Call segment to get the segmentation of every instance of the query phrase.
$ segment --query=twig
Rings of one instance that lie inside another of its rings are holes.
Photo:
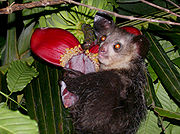
[[[82,3],[76,2],[72,0],[64,0],[64,1],[78,5],[79,5],[90,8],[91,9],[92,9],[103,12],[107,13],[116,17],[127,19],[132,20],[139,20],[143,21],[154,22],[168,24],[176,25],[180,25],[180,23],[177,23],[169,21],[163,21],[154,19],[140,18],[132,16],[121,15],[114,12],[109,11],[101,9],[88,5],[86,5]]]
[[[176,7],[180,9],[180,6],[170,0],[165,0],[170,3]]]
[[[6,95],[6,94],[0,91],[0,94],[7,98],[7,102],[8,100],[9,99],[18,105],[26,111],[27,111],[27,109],[14,100],[8,96],[10,96],[11,95]],[[11,91],[11,93],[12,93],[12,92]]]
[[[171,14],[176,16],[179,17],[180,17],[180,15],[177,14],[173,12],[168,9],[162,7],[149,2],[145,0],[139,0],[142,2],[147,4],[151,6],[159,9]]]
[[[5,8],[0,9],[0,14],[10,14],[15,11],[22,10],[28,8],[38,7],[43,6],[53,5],[65,3],[68,3],[82,6],[95,10],[107,13],[108,14],[112,15],[116,17],[122,18],[130,20],[138,20],[150,22],[154,22],[167,24],[176,25],[180,25],[180,23],[173,22],[169,21],[163,21],[154,19],[140,18],[132,16],[121,15],[114,12],[109,11],[101,9],[88,5],[81,3],[71,0],[45,0],[43,1],[37,1],[30,3],[19,4],[15,4]]]
[[[65,1],[63,0],[54,0],[56,1],[50,0],[45,0],[43,1],[35,1],[30,3],[18,4],[14,4],[14,2],[12,6],[12,4],[9,6],[5,8],[0,9],[0,14],[11,14],[12,12],[22,10],[28,8],[38,7],[42,6],[55,5],[65,3]]]

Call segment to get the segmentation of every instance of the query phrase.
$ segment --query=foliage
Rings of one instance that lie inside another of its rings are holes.
[[[84,37],[83,33],[81,29],[83,24],[90,24],[92,27],[93,23],[93,19],[97,11],[95,10],[90,10],[89,8],[80,6],[71,6],[66,4],[62,4],[60,7],[60,11],[56,12],[58,13],[53,13],[50,15],[41,16],[39,20],[40,27],[53,27],[62,28],[67,30],[74,34],[76,38],[81,42],[79,43],[83,43],[84,39]],[[108,4],[107,0],[103,0],[100,2],[96,0],[82,0],[82,2],[81,3],[94,6],[100,9],[103,9],[112,10],[112,5]],[[50,8],[46,8],[46,10],[52,10],[52,8],[48,7]],[[55,10],[54,7],[53,9]],[[64,10],[65,9],[67,10]]]
[[[180,80],[179,82],[180,76],[177,70],[173,64],[170,60],[168,56],[167,56],[159,43],[156,38],[148,33],[145,34],[149,40],[151,44],[151,48],[148,56],[147,57],[148,61],[152,67],[154,71],[155,71],[159,78],[159,79],[164,86],[179,103],[180,101]]]
[[[12,111],[7,108],[7,107],[0,105],[0,133],[3,134],[23,134],[21,133],[26,134],[38,134],[38,132],[37,123],[33,120],[31,120],[29,116],[26,116],[22,114],[18,111]]]
[[[0,133],[16,133],[13,129],[16,129],[24,133],[26,128],[31,129],[33,133],[38,133],[36,123],[30,119],[35,119],[37,121],[39,128],[39,133],[45,134],[48,133],[66,133],[73,134],[73,127],[67,110],[62,106],[60,92],[57,82],[61,74],[61,69],[48,64],[42,61],[36,57],[32,57],[30,51],[30,39],[33,32],[36,27],[56,27],[66,29],[75,35],[82,44],[85,36],[82,31],[82,24],[89,24],[93,27],[93,21],[96,11],[85,7],[68,4],[60,4],[62,5],[35,8],[23,10],[24,22],[24,28],[18,38],[16,34],[16,27],[13,27],[7,30],[7,39],[4,47],[0,49],[1,53],[0,57],[2,62],[0,69],[1,73],[0,74],[0,94],[6,98],[0,97],[0,102],[5,102],[0,104]],[[138,134],[164,133],[169,134],[177,134],[180,130],[179,122],[180,118],[180,111],[179,107],[180,101],[180,43],[180,26],[172,26],[163,24],[138,21],[126,21],[119,19],[115,19],[119,26],[133,26],[141,29],[149,40],[151,44],[149,55],[147,57],[148,70],[147,77],[148,85],[147,83],[146,97],[148,109],[147,119],[142,124]],[[118,12],[119,14],[132,15],[140,15],[146,18],[154,18],[164,20],[172,20],[176,22],[180,22],[177,17],[165,12],[157,10],[148,5],[139,2],[139,0],[104,0],[100,2],[97,0],[81,0],[82,3],[94,6],[99,8]],[[30,117],[25,116],[17,111],[12,111],[3,105],[10,106],[10,100],[18,104],[17,108],[24,112],[27,110]],[[169,8],[172,12],[180,13],[179,9],[163,1],[154,0],[153,2],[161,6]],[[15,13],[8,15],[8,23],[16,22]],[[16,123],[12,129],[5,125],[5,123],[11,124],[12,123]],[[26,97],[25,108],[20,104]],[[25,124],[28,123],[27,126],[22,126],[20,121]],[[8,120],[3,122],[2,118]],[[10,113],[12,118],[8,118]],[[179,4],[177,0],[173,1]],[[24,3],[29,1],[25,0]],[[20,96],[21,93],[24,97]]]
[[[20,91],[25,88],[27,84],[31,82],[30,81],[34,78],[32,77],[37,77],[38,74],[35,68],[33,67],[31,68],[26,64],[20,61],[15,61],[14,63],[13,61],[8,70],[7,76],[7,80],[8,88],[11,92],[15,92]]]

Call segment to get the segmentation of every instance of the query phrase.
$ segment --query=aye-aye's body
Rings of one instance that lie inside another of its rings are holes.
[[[73,72],[66,70],[63,81],[66,83],[68,91],[76,95],[78,99],[74,105],[70,107],[70,111],[72,115],[75,127],[78,131],[84,133],[86,132],[98,134],[134,134],[137,130],[139,126],[141,121],[145,118],[146,113],[146,109],[144,95],[144,90],[146,82],[144,72],[145,68],[143,60],[148,50],[147,41],[143,36],[135,36],[119,28],[115,27],[112,21],[108,20],[104,17],[96,16],[95,21],[95,28],[97,36],[99,36],[100,42],[99,56],[100,68],[99,72],[95,72],[86,74],[79,73],[78,75],[72,71]],[[104,29],[104,31],[100,31],[100,29]]]

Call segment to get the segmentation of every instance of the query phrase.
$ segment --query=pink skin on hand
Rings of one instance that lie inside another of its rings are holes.
[[[63,104],[65,108],[68,108],[74,105],[78,100],[78,96],[77,96],[74,94],[70,92],[66,89],[66,85],[63,80],[62,82],[61,80],[61,95]]]

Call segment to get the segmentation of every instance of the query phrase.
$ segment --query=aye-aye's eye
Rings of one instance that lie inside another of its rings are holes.
[[[101,35],[100,41],[105,41],[107,37],[104,35],[102,37]]]
[[[115,44],[114,47],[115,50],[119,50],[121,48],[121,44],[119,42]]]

